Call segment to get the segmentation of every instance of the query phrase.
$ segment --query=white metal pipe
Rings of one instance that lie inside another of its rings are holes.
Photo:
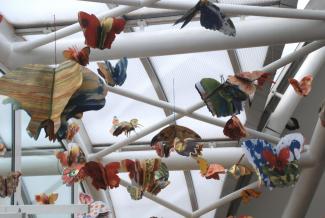
[[[92,49],[90,57],[91,61],[114,59],[120,58],[126,56],[130,58],[141,57],[145,57],[174,54],[231,49],[288,43],[319,40],[325,38],[325,23],[321,21],[301,20],[273,18],[275,19],[268,19],[246,20],[235,24],[237,31],[236,37],[229,37],[217,32],[206,30],[203,28],[189,28],[148,32],[137,32],[121,34],[116,39],[111,49],[102,51],[97,49]],[[29,63],[48,64],[52,64],[53,56],[53,45],[45,45],[29,52],[28,55],[18,52],[13,52],[12,58],[15,62],[10,63],[11,68],[23,65]],[[77,40],[61,40],[57,42],[57,54],[62,53],[64,50],[72,45],[76,45],[80,47],[84,46],[84,38]],[[58,62],[63,61],[63,56],[58,56]]]
[[[122,147],[127,145],[156,130],[174,122],[174,121],[183,117],[187,114],[191,113],[196,110],[197,110],[203,106],[204,106],[204,102],[200,102],[196,104],[195,104],[189,108],[186,112],[187,113],[181,114],[171,115],[151,126],[144,128],[140,131],[133,135],[121,141],[116,143],[111,146],[100,151],[94,154],[90,154],[89,157],[90,160],[93,160],[101,158],[121,148]]]
[[[215,209],[236,199],[241,197],[241,192],[247,189],[254,189],[259,187],[259,182],[255,182],[251,184],[244,187],[229,194],[221,198],[214,203],[208,206],[198,210],[194,212],[193,213],[192,217],[196,218],[201,216]]]
[[[293,88],[290,85],[282,97],[278,105],[275,110],[271,115],[268,123],[266,128],[271,130],[267,132],[275,132],[279,134],[282,132],[289,119],[292,115],[297,106],[303,97],[296,94]],[[313,74],[314,78],[324,64],[325,56],[325,48],[321,48],[307,56],[305,61],[297,73],[294,78],[300,81],[306,74]]]
[[[149,199],[171,210],[185,217],[191,217],[192,215],[192,213],[186,211],[181,208],[176,206],[175,204],[169,203],[169,202],[162,199],[156,196],[146,192],[144,192],[144,196]],[[128,182],[122,179],[120,179],[120,184],[125,187],[131,186],[132,185]]]
[[[89,206],[85,204],[80,204],[70,205],[72,204],[66,205],[60,205],[51,204],[47,205],[0,205],[0,213],[16,213],[37,214],[61,214],[82,213],[87,213],[89,210]]]
[[[56,31],[57,32],[50,33],[45,36],[38,39],[32,40],[31,40],[24,42],[15,43],[13,47],[14,51],[27,51],[35,48],[49,43],[62,38],[73,34],[76,33],[81,30],[79,23],[76,23],[69,26]],[[116,17],[121,16],[135,10],[139,9],[140,7],[128,6],[119,6],[97,16],[100,20],[106,17]],[[159,1],[157,0],[143,0],[143,3],[141,7],[142,7],[147,6],[153,3]]]
[[[325,128],[321,124],[319,118],[316,127],[311,140],[310,151],[315,164],[313,168],[303,169],[299,179],[291,195],[287,205],[282,216],[284,218],[290,217],[301,218],[305,217],[312,201],[315,193],[317,189],[322,176],[325,169],[325,133]]]
[[[325,20],[325,12],[322,10],[302,10],[286,8],[265,7],[230,4],[224,4],[220,3],[216,4],[225,14],[232,15],[260,16],[267,17],[279,17],[283,18],[306,19],[321,20]],[[188,1],[163,0],[162,0],[158,2],[149,6],[153,8],[171,9],[182,10],[187,10],[193,7],[197,2],[197,0],[193,1],[188,0]],[[142,6],[143,4],[141,0],[95,0],[95,2],[99,2],[110,3],[121,5]]]

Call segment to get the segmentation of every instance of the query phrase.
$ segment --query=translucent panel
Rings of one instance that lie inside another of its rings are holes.
[[[304,9],[309,2],[311,0],[298,0],[297,8],[300,9]]]
[[[49,194],[53,192],[59,194],[58,199],[55,204],[71,204],[71,188],[66,186],[66,185],[57,186],[56,184],[61,180],[61,176],[35,176],[29,177],[25,176],[24,175],[23,180],[27,188],[28,193],[30,197],[33,202],[33,204],[37,204],[35,201],[35,195],[42,193],[44,193]],[[57,214],[39,214],[38,213],[37,218],[69,218],[72,216],[69,214],[60,214],[60,211],[57,211]],[[52,187],[57,187],[57,189],[56,189]]]
[[[25,111],[21,110],[19,111],[21,114],[22,124],[21,128],[22,147],[47,147],[60,146],[59,142],[58,141],[54,142],[49,141],[48,138],[45,138],[45,134],[44,130],[41,131],[39,136],[38,140],[36,140],[28,135],[27,130],[26,131],[29,121],[30,121],[30,117]]]
[[[55,15],[56,23],[61,23],[67,20],[77,20],[77,15],[79,11],[86,11],[89,13],[98,14],[108,10],[107,4],[102,4],[89,2],[85,1],[61,0],[51,1],[53,0],[31,0],[27,1],[21,0],[14,0],[8,1],[4,0],[0,0],[1,5],[0,12],[8,21],[14,25],[46,24],[50,24],[47,22],[50,20],[54,22],[54,18],[53,15]]]
[[[118,137],[113,136],[109,131],[112,125],[112,120],[115,115],[122,121],[128,121],[134,118],[139,118],[139,123],[146,127],[147,127],[165,118],[165,115],[162,109],[155,107],[109,92],[106,98],[106,104],[104,108],[99,111],[92,111],[84,113],[84,115],[82,119],[84,123],[89,136],[93,144],[111,143],[122,140],[127,136],[121,135]],[[129,59],[127,74],[127,78],[122,87],[124,89],[150,98],[158,100],[157,96],[151,82],[142,65],[138,59]],[[93,72],[97,72],[97,65],[93,63],[89,66]],[[139,140],[144,140],[149,141],[155,133],[153,133]],[[138,132],[141,128],[135,130]],[[115,64],[114,60],[112,63]]]
[[[8,97],[2,96],[0,96],[0,136],[6,145],[6,146],[11,147],[12,141],[12,124],[11,105],[9,104],[3,104],[2,101]]]
[[[199,208],[203,208],[208,206],[218,200],[220,196],[222,189],[225,176],[223,175],[220,176],[220,180],[216,180],[212,179],[208,180],[201,176],[200,171],[194,170],[196,171],[191,171],[194,186]],[[202,218],[214,218],[215,210],[214,210],[202,216],[200,217]]]
[[[245,48],[241,49],[237,49],[237,52],[240,63],[243,72],[244,71],[252,71],[261,69],[263,67],[267,52],[268,47],[267,46],[263,46],[261,47]]]
[[[117,218],[138,217],[148,218],[154,216],[161,218],[161,217],[168,218],[179,218],[184,217],[144,197],[140,200],[136,201],[131,199],[131,198],[125,187],[121,187],[121,188],[110,190],[111,197]],[[183,172],[171,171],[169,179],[172,183],[158,194],[158,197],[163,199],[191,213],[191,206],[185,179]],[[125,180],[129,181],[128,175],[125,173],[119,175]]]
[[[214,78],[220,81],[222,75],[226,79],[228,75],[233,75],[233,70],[229,58],[226,51],[216,51],[214,52],[207,52],[164,56],[151,58],[152,62],[165,91],[169,101],[173,102],[175,97],[175,105],[182,107],[188,107],[202,100],[195,87],[195,83],[200,81],[203,78]],[[173,93],[173,80],[175,85],[175,93]]]

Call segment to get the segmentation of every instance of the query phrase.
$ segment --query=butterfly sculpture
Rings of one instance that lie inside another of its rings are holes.
[[[182,28],[188,24],[195,16],[199,11],[200,13],[200,20],[201,26],[205,27],[207,29],[213,30],[217,30],[229,36],[235,36],[236,34],[236,30],[234,25],[230,18],[226,17],[221,11],[219,7],[207,0],[199,0],[199,1],[195,6],[185,13],[182,17],[177,20],[176,21],[174,25],[178,24],[179,23],[184,22],[181,27]]]
[[[283,137],[280,141],[275,147],[267,141],[260,139],[252,139],[244,141],[241,146],[244,150],[245,154],[249,161],[257,170],[258,175],[260,176],[260,180],[262,180],[266,186],[271,188],[276,187],[283,187],[291,185],[296,183],[299,177],[300,170],[298,165],[298,161],[300,157],[300,152],[302,148],[304,141],[304,137],[299,133],[292,133],[294,134],[289,134]]]
[[[238,163],[239,164],[235,164],[228,169],[227,172],[228,173],[234,177],[235,179],[239,179],[242,176],[244,176],[252,174],[252,170],[246,166]]]
[[[253,198],[258,198],[261,194],[262,193],[258,191],[253,189],[245,189],[247,190],[243,190],[240,195],[241,195],[242,199],[245,204],[249,203],[249,201]]]
[[[44,193],[40,194],[39,194],[35,196],[35,200],[40,204],[54,204],[55,202],[58,198],[58,193],[52,193],[49,195],[47,195]]]
[[[83,66],[87,66],[85,65],[89,64],[89,59],[90,49],[89,47],[85,47],[80,51],[75,47],[71,47],[73,48],[68,48],[68,49],[63,51],[64,58],[68,60],[72,60],[77,62],[78,63]]]
[[[0,142],[0,156],[1,156],[5,155],[6,151],[7,151],[6,146],[5,144]]]
[[[68,128],[66,134],[66,139],[67,141],[71,141],[75,135],[79,132],[80,128],[78,124],[74,122],[70,124],[69,123]]]
[[[132,199],[137,200],[141,199],[144,191],[148,192],[154,195],[156,195],[170,183],[168,180],[169,174],[167,166],[163,163],[162,163],[160,159],[156,158],[157,159],[135,160],[135,161],[127,159],[121,162],[122,168],[126,169],[129,173],[129,178],[131,179],[132,185],[128,187],[128,191],[130,194]]]
[[[127,69],[128,62],[127,58],[123,57],[125,58],[120,59],[114,67],[112,65],[109,61],[105,61],[105,63],[102,63],[98,62],[97,64],[99,68],[97,70],[100,76],[101,75],[105,80],[106,84],[113,86],[117,85],[120,86],[125,82],[127,75],[126,73]]]
[[[112,124],[113,124],[110,130],[110,131],[113,135],[114,136],[118,136],[124,132],[126,136],[129,136],[131,131],[135,131],[135,127],[136,128],[143,125],[138,123],[138,119],[132,119],[128,122],[129,121],[125,121],[119,122],[119,121],[116,116],[114,116]]]
[[[0,197],[2,197],[3,198],[12,196],[14,194],[19,183],[19,178],[21,175],[21,173],[17,171],[16,172],[12,172],[7,176],[0,176]]]
[[[325,101],[324,101],[320,109],[319,110],[319,117],[321,121],[322,126],[325,127]]]
[[[157,154],[161,157],[168,157],[171,149],[175,149],[177,153],[183,156],[196,156],[200,155],[202,150],[203,144],[197,142],[197,140],[200,140],[201,138],[197,133],[190,129],[186,127],[178,125],[170,125],[162,130],[155,136],[151,139],[151,146],[156,150]]]
[[[125,20],[123,19],[107,17],[100,21],[95,15],[80,11],[78,14],[78,20],[81,27],[83,31],[85,38],[85,44],[90,47],[93,48],[105,49],[106,48],[110,49],[113,42],[117,34],[121,33],[123,31],[125,24]]]
[[[207,106],[212,115],[217,115],[217,117],[230,116],[228,115],[239,114],[241,110],[243,110],[242,102],[248,99],[248,95],[239,89],[237,85],[233,85],[227,81],[221,84],[217,80],[210,78],[204,78],[199,82],[195,84],[195,86],[201,97]]]
[[[92,184],[97,190],[101,189],[106,190],[108,186],[110,189],[115,188],[119,186],[120,180],[119,176],[117,175],[119,171],[120,167],[120,163],[118,162],[113,162],[105,165],[105,166],[101,163],[100,162],[90,161],[85,164],[84,169],[87,176],[91,177],[92,180]]]
[[[234,140],[238,140],[240,139],[248,136],[248,134],[245,128],[240,121],[237,116],[233,115],[226,123],[223,130],[224,135],[225,135]]]
[[[310,93],[312,85],[313,77],[312,75],[308,75],[304,77],[303,77],[301,81],[299,82],[295,79],[289,79],[289,82],[294,89],[297,94],[301,96],[306,96]]]
[[[201,175],[205,177],[207,179],[213,179],[218,180],[220,179],[220,175],[218,174],[225,174],[225,169],[222,165],[218,164],[208,164],[208,163],[204,158],[200,157],[196,157],[195,159],[196,159],[199,166],[200,171]]]
[[[110,211],[108,207],[104,202],[100,201],[94,201],[94,200],[91,196],[84,193],[80,193],[79,195],[79,199],[81,204],[85,204],[89,205],[89,213],[81,214],[77,214],[77,218],[99,218],[108,218],[108,216]]]

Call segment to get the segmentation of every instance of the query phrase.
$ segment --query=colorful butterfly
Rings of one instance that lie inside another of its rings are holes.
[[[195,84],[195,86],[201,97],[204,101],[212,115],[217,115],[217,117],[233,115],[234,114],[239,114],[241,110],[243,110],[242,102],[248,99],[248,95],[239,89],[238,86],[232,84],[228,82],[225,82],[221,84],[216,80],[211,78],[204,78],[199,82]]]
[[[63,167],[69,167],[80,164],[84,164],[86,161],[85,155],[81,149],[78,145],[74,143],[70,143],[68,146],[68,151],[61,152],[56,152],[56,156],[58,160],[59,159],[60,162]]]
[[[21,173],[17,171],[16,172],[12,172],[7,176],[0,176],[0,197],[2,197],[3,198],[12,196],[16,191],[16,187],[18,186],[19,182],[19,178],[21,175]]]
[[[218,164],[208,164],[208,163],[204,158],[200,157],[196,157],[195,159],[196,159],[199,166],[200,171],[201,175],[205,177],[206,179],[210,179],[212,178],[216,180],[218,180],[220,179],[220,175],[218,174],[225,174],[225,169],[222,165]]]
[[[106,48],[110,49],[111,45],[115,38],[117,33],[118,34],[123,31],[125,24],[125,20],[123,19],[113,18],[109,17],[105,18],[100,22],[98,18],[95,15],[80,11],[78,14],[79,23],[83,31],[85,38],[85,44],[90,47],[93,48],[105,49]]]
[[[65,184],[68,186],[70,186],[77,182],[81,181],[82,180],[87,176],[84,170],[84,164],[76,164],[78,165],[74,165],[74,167],[65,167],[63,170],[62,176],[63,184]]]
[[[312,75],[308,75],[304,77],[303,77],[301,81],[299,82],[295,79],[289,79],[289,82],[294,89],[297,94],[301,96],[306,96],[310,93],[312,85],[313,77]]]
[[[55,202],[58,198],[58,193],[52,193],[49,195],[47,195],[44,193],[40,194],[35,196],[36,203],[37,202],[40,204],[55,204]]]
[[[200,10],[200,20],[201,26],[205,27],[207,29],[213,30],[217,30],[229,36],[235,36],[236,34],[236,30],[234,25],[230,18],[226,17],[221,11],[220,8],[215,5],[207,0],[199,0],[199,2],[192,8],[185,13],[182,17],[177,20],[174,24],[175,25],[179,23],[184,22],[181,27],[182,28],[188,24],[195,16]]]
[[[75,135],[79,132],[80,128],[78,124],[74,122],[70,124],[69,123],[66,134],[66,139],[67,141],[71,141]]]
[[[100,201],[94,201],[94,200],[91,196],[84,193],[80,193],[79,195],[79,199],[81,204],[85,204],[90,205],[89,213],[81,214],[77,214],[77,218],[95,218],[99,217],[103,218],[108,217],[110,211],[108,207],[104,202]]]
[[[98,189],[102,189],[106,190],[108,186],[111,189],[119,186],[120,180],[119,176],[117,174],[119,171],[120,167],[120,163],[118,162],[113,162],[108,164],[104,166],[104,165],[98,162],[92,161],[91,161],[85,164],[84,168],[86,175],[92,178],[92,184],[98,191]]]
[[[4,143],[0,143],[0,156],[4,156],[6,152],[7,151],[6,146]]]
[[[108,85],[112,86],[119,85],[117,86],[122,86],[126,79],[127,75],[126,73],[127,69],[128,61],[126,57],[120,59],[114,67],[112,65],[109,61],[105,61],[105,63],[96,62],[99,68],[98,70],[97,68],[98,73],[103,77]]]
[[[262,193],[258,191],[253,189],[245,189],[247,190],[243,190],[241,193],[241,196],[243,201],[245,204],[249,203],[249,201],[253,198],[258,198],[261,194]]]
[[[252,170],[246,166],[241,164],[236,164],[232,166],[231,167],[227,172],[232,175],[235,179],[239,179],[242,176],[250,175],[252,172]]]
[[[118,136],[124,132],[126,136],[129,136],[131,131],[135,131],[135,127],[136,128],[143,125],[138,123],[138,119],[131,119],[130,122],[125,121],[119,122],[119,121],[116,116],[114,116],[112,124],[113,124],[110,130],[110,131],[113,135],[114,136]]]
[[[325,101],[324,101],[320,109],[319,110],[319,117],[321,121],[322,126],[325,127]]]
[[[177,125],[170,125],[162,130],[156,135],[152,138],[151,142],[151,146],[156,150],[157,154],[161,157],[168,157],[171,149],[175,149],[177,153],[183,156],[196,156],[200,155],[202,150],[203,144],[197,142],[197,140],[200,140],[201,138],[197,133],[190,129],[186,127]]]
[[[272,188],[275,187],[281,187],[288,186],[294,184],[298,180],[300,171],[299,167],[297,163],[300,157],[300,152],[302,148],[304,141],[304,137],[299,133],[292,133],[294,134],[289,134],[281,138],[280,142],[275,147],[271,144],[264,140],[260,139],[252,139],[244,141],[241,145],[244,151],[246,156],[251,164],[257,169],[257,173],[260,175],[260,179],[264,182],[265,186]]]
[[[224,127],[223,131],[224,135],[225,135],[234,140],[238,140],[240,139],[248,136],[248,134],[245,128],[240,121],[237,116],[233,115],[227,122]]]
[[[85,65],[89,64],[89,59],[90,49],[89,47],[85,47],[80,51],[75,47],[71,47],[73,48],[68,48],[68,49],[63,51],[64,58],[70,60],[76,61],[78,63],[83,66],[87,66]]]

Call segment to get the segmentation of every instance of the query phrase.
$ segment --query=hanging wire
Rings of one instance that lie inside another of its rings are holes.
[[[174,119],[173,117],[174,121],[175,126],[176,124],[176,120],[175,105],[175,78],[173,78],[173,115]]]
[[[57,58],[56,56],[57,50],[57,46],[56,42],[57,44],[56,40],[57,42],[56,29],[56,21],[55,14],[53,15],[54,19],[54,39],[55,37],[54,44],[54,62],[56,66],[57,62]]]

